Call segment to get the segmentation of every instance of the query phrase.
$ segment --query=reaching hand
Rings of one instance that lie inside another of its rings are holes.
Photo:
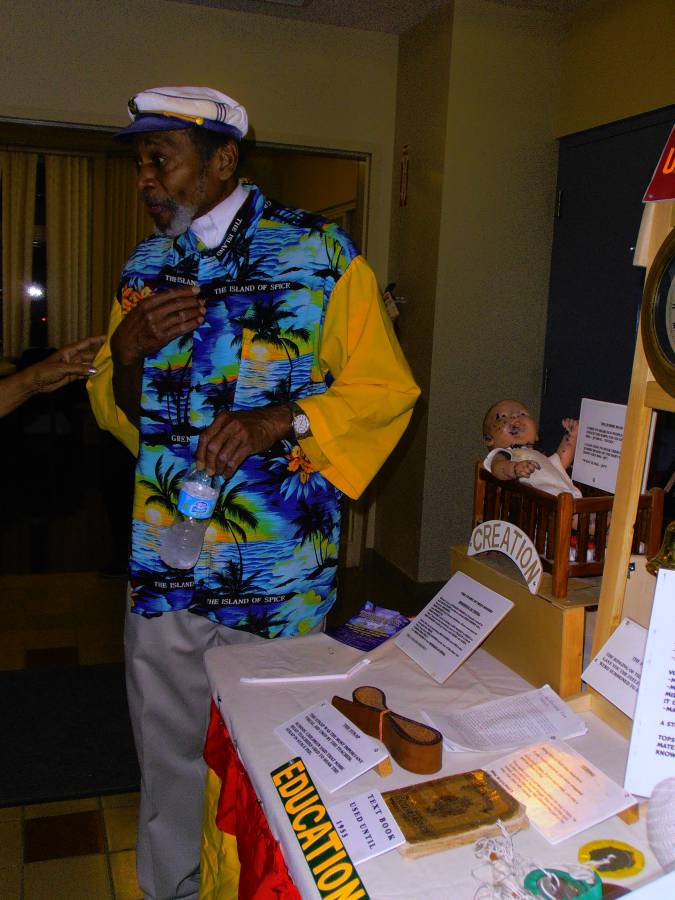
[[[66,345],[47,358],[23,370],[23,374],[27,380],[27,386],[32,393],[42,393],[51,392],[77,379],[85,378],[94,373],[91,364],[98,350],[105,340],[105,335],[91,337]]]
[[[47,358],[18,372],[3,378],[0,382],[0,418],[14,410],[34,394],[51,392],[75,380],[85,378],[96,372],[91,365],[97,351],[106,339],[102,335],[83,339],[65,346]]]
[[[147,356],[155,353],[175,338],[196,329],[204,320],[205,308],[203,300],[198,299],[199,287],[184,286],[177,288],[158,292],[140,302],[125,315],[111,338],[111,350],[114,362],[129,366],[140,363]]]
[[[570,418],[564,418],[562,421],[562,426],[568,435],[572,437],[576,438],[578,431],[579,424],[578,420]]]
[[[244,410],[220,413],[208,427],[201,432],[195,458],[197,466],[205,469],[209,475],[220,474],[230,477],[248,455],[262,452],[290,433],[291,427],[291,416],[289,407],[284,405],[274,405],[252,410]]]

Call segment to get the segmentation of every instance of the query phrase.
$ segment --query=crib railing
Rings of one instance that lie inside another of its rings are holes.
[[[553,597],[566,597],[569,578],[602,574],[614,495],[579,486],[588,496],[576,499],[569,493],[550,495],[519,481],[501,481],[491,474],[480,462],[475,469],[473,519],[472,528],[484,521],[500,519],[518,526],[531,538],[541,558],[544,570],[551,573]],[[637,516],[633,531],[632,553],[653,556],[660,547],[664,500],[662,488],[653,488],[639,498]]]

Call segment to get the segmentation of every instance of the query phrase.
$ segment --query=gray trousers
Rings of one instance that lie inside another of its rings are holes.
[[[262,641],[266,639],[216,624],[183,609],[150,619],[127,612],[125,628],[126,680],[131,720],[141,773],[141,790],[137,850],[137,877],[146,900],[197,900],[199,885],[199,857],[206,767],[202,757],[210,706],[210,690],[203,662],[203,652],[214,646]]]

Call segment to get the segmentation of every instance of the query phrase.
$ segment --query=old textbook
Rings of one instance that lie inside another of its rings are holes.
[[[500,834],[497,824],[498,818],[510,833],[528,826],[525,808],[506,791],[485,771],[478,769],[428,781],[402,788],[383,792],[383,797],[406,838],[406,843],[398,848],[402,855],[413,858],[474,841],[481,837]]]

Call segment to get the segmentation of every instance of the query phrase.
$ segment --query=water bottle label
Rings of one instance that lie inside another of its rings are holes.
[[[215,507],[217,495],[212,498],[199,497],[190,493],[183,487],[179,493],[177,507],[180,513],[187,517],[199,519],[203,519],[210,518]]]

